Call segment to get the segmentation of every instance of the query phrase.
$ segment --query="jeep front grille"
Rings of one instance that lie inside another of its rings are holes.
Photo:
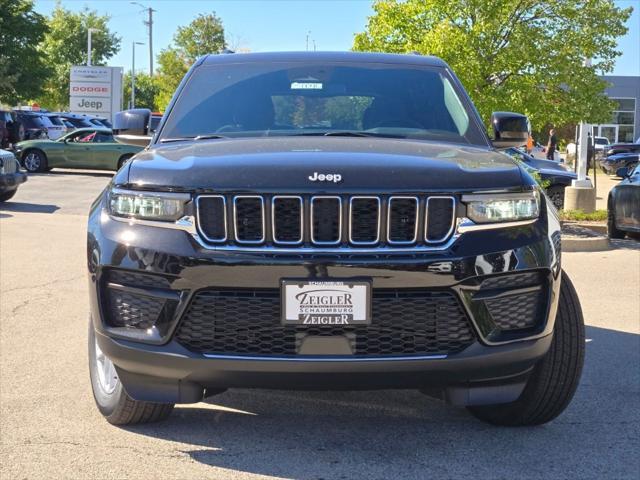
[[[196,199],[198,230],[204,242],[214,245],[289,247],[326,247],[330,248],[349,247],[378,247],[435,246],[444,244],[452,237],[456,218],[456,200],[454,196],[434,195],[257,195],[232,194],[228,195],[201,195]]]
[[[244,355],[249,354],[272,356],[297,354],[299,344],[305,336],[344,336],[351,342],[355,357],[395,355],[417,355],[452,354],[460,351],[475,342],[475,336],[466,314],[453,293],[444,291],[432,291],[425,289],[372,289],[372,324],[355,326],[302,326],[282,325],[280,317],[280,293],[278,289],[208,289],[197,292],[193,297],[175,333],[175,339],[186,348],[194,352],[212,354]]]

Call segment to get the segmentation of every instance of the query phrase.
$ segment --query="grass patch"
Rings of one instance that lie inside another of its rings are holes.
[[[586,213],[581,210],[560,210],[559,215],[561,220],[584,221],[607,221],[607,210],[597,210],[591,213]]]

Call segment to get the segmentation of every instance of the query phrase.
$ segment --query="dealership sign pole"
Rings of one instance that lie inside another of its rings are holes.
[[[69,104],[70,112],[105,117],[112,121],[115,113],[121,110],[122,98],[122,67],[82,66],[72,66],[70,76],[70,97]]]

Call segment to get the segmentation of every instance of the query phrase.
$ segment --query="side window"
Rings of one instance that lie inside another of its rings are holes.
[[[450,82],[447,78],[443,78],[444,90],[444,103],[460,135],[464,135],[469,127],[469,118],[465,108]]]
[[[96,135],[94,142],[97,143],[112,143],[113,139],[112,135],[100,132],[99,131]]]

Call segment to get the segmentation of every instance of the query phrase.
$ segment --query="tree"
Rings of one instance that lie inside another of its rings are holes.
[[[205,15],[201,14],[186,27],[179,27],[174,37],[174,42],[182,57],[188,60],[192,63],[201,56],[212,53],[219,53],[226,48],[225,34],[222,22],[214,13]]]
[[[47,79],[40,103],[44,106],[55,109],[60,109],[68,106],[69,94],[69,76],[71,66],[86,64],[86,56],[88,28],[94,28],[99,31],[92,33],[92,65],[104,65],[106,61],[119,51],[121,39],[109,30],[108,26],[109,16],[100,16],[96,11],[86,8],[82,11],[77,13],[67,10],[58,2],[48,21],[49,30],[44,39],[40,48],[41,54],[51,69],[52,73]]]
[[[138,72],[135,78],[135,108],[147,108],[153,111],[157,111],[157,106],[155,102],[156,97],[159,91],[159,87],[155,77],[152,77],[146,73]],[[127,72],[123,77],[123,109],[129,108],[128,107],[131,95],[131,72]]]
[[[157,62],[158,66],[157,70],[158,92],[155,99],[155,103],[161,112],[165,110],[179,84],[191,64],[182,59],[176,49],[170,47],[160,52]]]
[[[182,79],[190,67],[200,56],[212,53],[221,53],[226,47],[225,34],[222,22],[215,13],[200,15],[188,25],[184,27],[179,27],[174,37],[172,46],[160,52],[157,62],[158,66],[158,92],[155,103],[161,110],[165,109]]]
[[[497,110],[512,110],[527,114],[537,130],[546,124],[560,125],[578,121],[605,122],[610,120],[612,104],[604,94],[605,83],[597,74],[611,71],[618,55],[616,39],[628,31],[624,24],[631,14],[631,8],[617,8],[612,0],[491,0],[405,0],[378,0],[374,5],[375,14],[370,18],[365,32],[355,35],[354,50],[405,53],[415,51],[442,57],[460,77],[484,120],[488,120],[490,113]]]
[[[48,73],[47,68],[36,46],[41,42],[47,29],[45,17],[33,11],[33,2],[29,0],[0,0],[0,80],[0,100],[12,105],[22,100],[28,100],[37,96],[40,92],[45,79]]]

